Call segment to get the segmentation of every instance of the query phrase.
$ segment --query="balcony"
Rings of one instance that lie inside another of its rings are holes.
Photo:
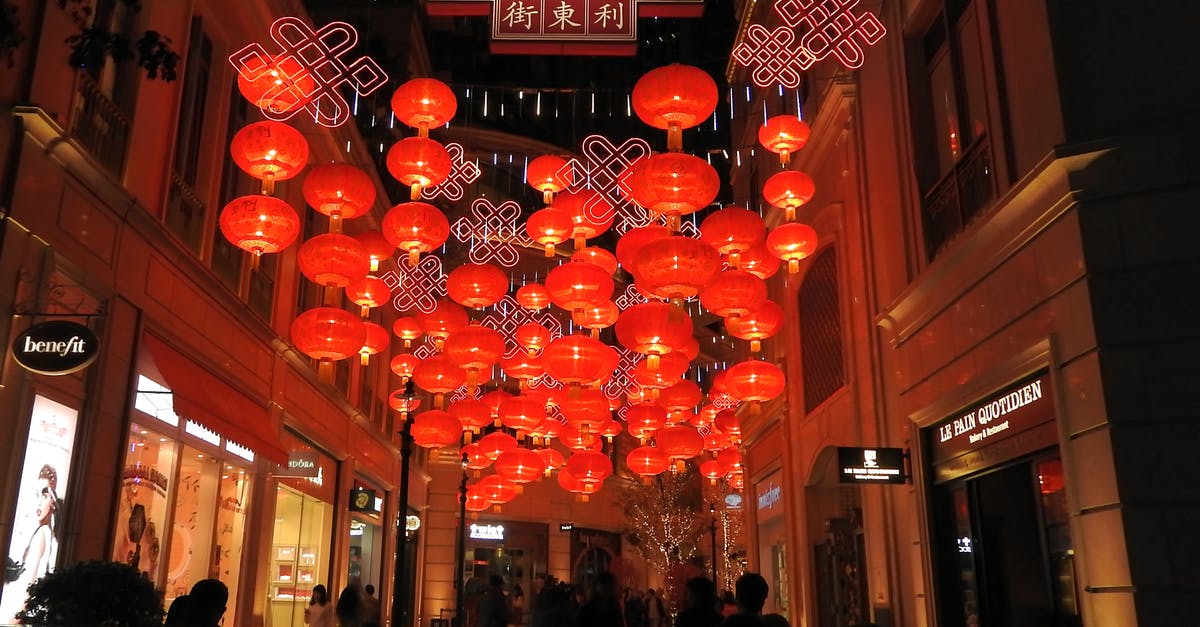
[[[927,261],[932,261],[956,235],[965,229],[995,198],[995,188],[992,180],[993,172],[988,137],[982,136],[973,143],[950,171],[927,192],[923,200],[922,215]]]
[[[75,99],[71,111],[68,135],[82,147],[110,174],[118,181],[122,178],[130,131],[130,121],[102,91],[91,76],[80,70],[76,75]]]

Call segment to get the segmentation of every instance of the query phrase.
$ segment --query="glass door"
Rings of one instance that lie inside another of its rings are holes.
[[[332,505],[318,500],[288,486],[278,485],[269,575],[267,627],[302,627],[304,623],[304,611],[310,601],[312,588],[318,584],[328,585],[330,547],[333,513]]]

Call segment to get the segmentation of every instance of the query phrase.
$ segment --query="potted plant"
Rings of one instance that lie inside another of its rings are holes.
[[[136,568],[120,563],[96,560],[78,563],[58,569],[44,576],[31,585],[25,608],[16,615],[22,624],[50,627],[73,627],[85,625],[101,627],[161,627],[164,615],[161,598],[151,582],[142,576]]]

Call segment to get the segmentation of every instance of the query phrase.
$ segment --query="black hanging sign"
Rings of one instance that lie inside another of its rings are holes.
[[[870,483],[883,484],[903,484],[907,482],[907,474],[905,470],[905,454],[902,448],[894,448],[838,447],[839,483],[860,484]]]
[[[93,362],[98,355],[99,341],[96,335],[86,326],[66,320],[53,320],[32,325],[16,337],[12,345],[12,351],[15,361],[24,368],[36,373],[48,375],[66,375],[84,368]]]
[[[350,499],[349,510],[356,512],[366,512],[375,513],[378,511],[375,506],[376,496],[375,490],[363,488],[355,488],[351,490]]]

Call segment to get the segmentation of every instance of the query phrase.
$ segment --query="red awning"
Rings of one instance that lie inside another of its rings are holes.
[[[286,463],[289,454],[281,446],[276,428],[272,423],[267,409],[218,378],[153,335],[145,334],[144,339],[158,369],[173,394],[174,411],[180,416],[198,423],[274,462]]]

